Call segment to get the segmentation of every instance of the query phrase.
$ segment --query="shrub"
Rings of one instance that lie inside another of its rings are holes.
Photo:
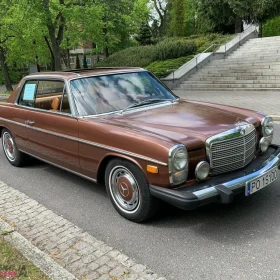
[[[279,36],[280,34],[280,16],[278,16],[268,21],[264,24],[263,25],[263,36],[267,37],[274,36]]]
[[[96,65],[99,67],[105,66],[108,67],[146,67],[160,77],[164,77],[170,73],[169,69],[176,69],[187,61],[196,54],[202,52],[213,44],[223,44],[232,39],[235,35],[208,34],[210,35],[197,35],[184,38],[175,37],[169,38],[158,38],[158,43],[154,45],[131,47],[118,52],[110,56]],[[209,52],[219,48],[219,46],[214,46]]]
[[[176,69],[177,69],[184,64],[190,60],[194,57],[194,55],[190,55],[190,56],[181,57],[176,59],[171,59],[163,61],[156,61],[147,66],[146,69],[154,73],[157,77],[161,78],[165,77],[171,73]]]
[[[20,71],[12,70],[9,72],[12,84],[16,84],[21,80],[22,76],[22,75]],[[0,85],[3,85],[4,84],[4,80],[2,71],[0,71]]]
[[[144,67],[155,61],[162,61],[168,59],[176,58],[192,54],[196,52],[196,45],[194,41],[186,40],[173,40],[170,39],[162,41],[155,45],[144,46],[132,47],[118,52],[112,55],[102,62],[98,63],[98,66],[133,66]]]

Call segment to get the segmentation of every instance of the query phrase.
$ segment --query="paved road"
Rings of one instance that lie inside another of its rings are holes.
[[[269,187],[248,198],[239,197],[230,205],[213,205],[187,212],[168,206],[164,207],[159,217],[146,224],[140,225],[129,222],[119,216],[112,207],[106,194],[104,188],[59,169],[35,160],[26,168],[15,168],[9,165],[1,149],[0,156],[0,176],[3,181],[41,203],[58,214],[60,214],[101,240],[130,256],[140,263],[145,264],[156,272],[170,279],[184,280],[193,279],[280,279],[280,218],[280,180]],[[280,143],[280,123],[276,127],[275,142]]]

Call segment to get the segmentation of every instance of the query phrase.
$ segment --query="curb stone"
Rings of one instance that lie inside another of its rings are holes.
[[[38,255],[35,254],[34,263],[41,268],[37,262],[40,257],[40,252],[43,253],[42,258],[46,263],[43,271],[53,279],[63,279],[67,280],[73,279],[90,280],[94,279],[103,280],[166,280],[166,278],[161,277],[143,265],[135,263],[132,259],[92,236],[66,219],[58,215],[24,194],[0,181],[0,229],[11,231],[16,230],[5,238],[17,247],[28,259],[31,255],[26,248],[28,243],[33,246]],[[51,264],[56,264],[68,271],[72,278],[59,277],[55,278],[55,268],[47,266],[46,260],[52,259]],[[21,242],[23,247],[18,246]]]
[[[272,117],[274,121],[278,121],[279,123],[280,119],[280,115],[270,115],[270,117]]]
[[[20,234],[13,230],[15,229],[1,219],[0,220],[0,232],[7,231],[11,233],[3,237],[7,241],[14,247],[19,251],[30,261],[38,267],[47,275],[52,279],[57,280],[65,279],[66,280],[76,280],[77,278],[58,264],[50,257],[33,245],[25,238]]]

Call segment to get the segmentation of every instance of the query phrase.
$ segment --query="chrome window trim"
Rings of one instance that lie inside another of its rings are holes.
[[[146,70],[141,68],[137,69],[134,68],[130,70],[125,70],[117,72],[107,72],[91,73],[87,73],[89,74],[82,73],[84,74],[77,77],[75,77],[68,79],[69,83],[74,80],[86,78],[92,77],[96,77],[112,75],[125,74],[141,72],[149,72]]]
[[[95,184],[97,181],[97,180],[87,176],[80,173],[64,167],[62,166],[49,161],[42,158],[34,155],[31,153],[25,152],[25,151],[20,149],[20,151],[31,156],[40,160],[44,162],[59,168],[69,172],[73,174],[89,180],[94,182]]]
[[[29,76],[23,79],[18,89],[17,94],[15,98],[14,105],[18,107],[34,110],[38,110],[42,112],[56,113],[57,114],[66,115],[71,116],[75,118],[78,114],[76,109],[74,106],[75,103],[72,99],[72,94],[70,93],[70,89],[69,85],[68,80],[64,78],[60,78],[44,76],[38,75],[39,76],[33,75],[35,76]],[[68,95],[69,104],[71,113],[69,114],[61,112],[56,112],[27,106],[22,105],[18,103],[19,98],[23,88],[27,81],[33,81],[38,83],[40,80],[44,80],[44,81],[48,80],[53,81],[63,81],[64,83],[64,88],[67,90],[65,91]]]
[[[174,98],[174,102],[170,104],[166,104],[167,107],[167,105],[171,105],[175,102],[180,100],[180,98],[173,93],[168,87],[157,78],[151,72],[141,68],[137,69],[132,68],[130,71],[126,70],[119,72],[113,72],[99,73],[93,74],[95,73],[84,74],[81,76],[71,78],[67,80],[68,82],[68,91],[71,92],[72,99],[73,95],[70,87],[71,81],[77,80],[85,78],[96,77],[122,74],[126,74],[142,72],[146,72],[153,76],[164,88],[170,92],[170,93]],[[76,117],[77,115],[81,118],[89,118],[101,116],[104,116],[121,112],[123,110],[112,111],[114,112],[103,113],[95,115],[89,115],[83,116],[79,114],[74,100],[73,100],[73,104],[75,104]],[[132,108],[124,113],[129,113],[130,111],[135,112],[136,110],[136,112],[147,109],[151,109],[159,107],[162,107],[152,104],[150,105],[146,105],[144,106],[148,106],[143,109],[143,106],[140,110],[140,108]]]
[[[15,106],[21,108],[26,109],[30,109],[30,111],[34,111],[43,112],[50,114],[62,115],[68,117],[72,118],[76,118],[76,117],[69,113],[59,112],[48,110],[46,110],[38,108],[30,107],[22,105],[16,104],[15,105]]]
[[[0,118],[0,120],[17,125],[19,125],[27,128],[33,130],[48,134],[59,137],[65,139],[92,146],[119,153],[125,155],[131,156],[131,157],[140,159],[154,163],[164,166],[167,166],[167,164],[163,162],[155,160],[155,159],[143,156],[138,154],[132,153],[119,149],[115,148],[111,146],[104,145],[94,142],[86,140],[81,139],[76,137],[69,136],[65,136],[65,135],[59,133],[51,132],[50,131],[34,127],[24,124],[2,118]]]

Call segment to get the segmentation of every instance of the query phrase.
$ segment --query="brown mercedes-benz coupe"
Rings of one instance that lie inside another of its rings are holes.
[[[280,167],[280,147],[272,145],[273,129],[273,122],[270,117],[244,109],[213,104],[181,100],[176,96],[149,72],[138,68],[99,68],[101,69],[33,74],[24,78],[6,102],[0,103],[0,131],[5,156],[13,166],[22,166],[32,156],[96,182],[105,183],[108,194],[115,208],[123,217],[136,222],[143,222],[157,211],[160,199],[183,209],[192,209],[211,202],[230,203],[237,192],[248,196],[265,187],[277,179],[277,174]]]

